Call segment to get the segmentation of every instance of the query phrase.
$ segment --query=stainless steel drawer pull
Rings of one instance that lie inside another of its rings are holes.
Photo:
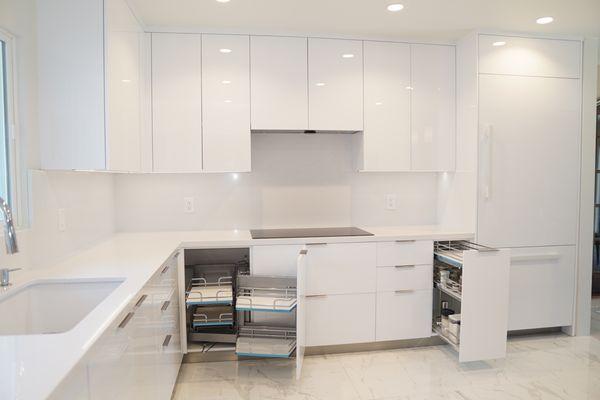
[[[136,313],[132,312],[129,312],[121,322],[118,326],[118,328],[125,328],[134,315]]]
[[[306,295],[305,298],[324,298],[328,296],[325,294],[318,294],[316,295]]]
[[[324,242],[314,242],[312,243],[306,243],[306,246],[324,246],[328,244]]]
[[[135,305],[135,307],[140,307],[145,300],[146,300],[147,296],[148,295],[142,295]]]
[[[161,308],[161,311],[166,311],[170,304],[170,300],[169,302],[168,300],[164,302]]]
[[[399,269],[406,268],[413,268],[416,266],[414,265],[397,265],[393,267]]]
[[[164,340],[162,345],[163,347],[167,347],[169,344],[172,337],[173,336],[169,334],[169,335],[166,336]]]
[[[416,242],[416,240],[395,240],[396,243],[412,243]]]
[[[411,293],[415,291],[416,290],[410,289],[406,289],[404,290],[395,290],[394,293],[399,294],[407,293]]]
[[[164,274],[169,270],[170,266],[168,265],[166,265],[161,272],[161,274]]]

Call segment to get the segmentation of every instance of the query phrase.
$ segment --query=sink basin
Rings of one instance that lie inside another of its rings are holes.
[[[33,281],[19,288],[10,288],[0,295],[0,335],[58,334],[71,330],[125,280],[121,278],[101,279],[47,279]]]

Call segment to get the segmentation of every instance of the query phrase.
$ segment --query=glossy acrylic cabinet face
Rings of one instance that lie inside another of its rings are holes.
[[[303,130],[308,129],[307,38],[295,37],[253,36],[250,39],[251,78],[251,128],[257,130]]]
[[[203,134],[203,170],[207,172],[240,172],[251,171],[250,126],[249,36],[240,35],[202,35],[202,76],[203,88],[202,95],[203,103],[202,112]]]
[[[410,170],[411,164],[410,112],[411,82],[410,45],[399,43],[375,42],[364,41],[364,122],[363,145],[363,164],[362,169],[370,171],[387,171]]]
[[[455,115],[455,48],[451,46],[411,44],[412,91],[411,104],[411,162],[412,170],[423,171],[450,171],[455,169],[455,144],[456,138]]]
[[[201,35],[191,34],[152,33],[152,90],[153,168],[154,172],[202,172],[202,102],[201,51]]]
[[[363,131],[363,54],[361,41],[347,40],[308,38],[308,72],[309,80],[308,84],[309,100],[309,129],[314,130],[349,131]]]

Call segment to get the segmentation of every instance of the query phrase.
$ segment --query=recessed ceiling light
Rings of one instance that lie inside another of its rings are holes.
[[[392,12],[396,12],[401,10],[405,7],[401,4],[397,3],[393,4],[391,4],[387,6],[387,10]]]
[[[231,0],[216,0],[217,2],[222,3],[226,3],[230,1]]]
[[[378,106],[382,105],[384,103],[380,102],[376,102],[375,105]]]
[[[409,86],[406,86],[405,89],[408,90],[413,90],[413,87]]]
[[[502,46],[506,45],[506,42],[504,41],[496,41],[495,43],[494,41],[492,45],[496,47]]]
[[[224,100],[225,103],[232,103],[232,100],[231,100],[227,99],[229,100]]]
[[[342,57],[345,58],[354,58],[354,54],[349,53],[347,54],[343,54]]]
[[[554,21],[554,18],[549,16],[545,16],[547,17],[541,17],[536,19],[536,23],[539,24],[543,25],[544,24],[548,24]]]
[[[321,86],[325,86],[325,83],[321,82],[317,83],[316,82],[316,86],[323,87]]]
[[[225,84],[229,84],[232,82],[228,80],[224,80],[220,83]]]
[[[226,48],[222,48],[218,50],[222,53],[230,53],[233,51],[230,49]]]

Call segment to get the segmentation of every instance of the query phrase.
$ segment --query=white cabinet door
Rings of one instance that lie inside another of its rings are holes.
[[[403,265],[388,267],[377,267],[377,292],[385,291],[406,290],[424,290],[432,288],[433,270],[433,266],[431,265]]]
[[[581,88],[580,80],[500,75],[479,75],[479,117],[481,134],[477,241],[493,247],[511,247],[569,245],[576,243],[578,214],[580,138],[581,134],[580,117]]]
[[[377,242],[377,266],[382,266],[384,267],[393,266],[432,264],[433,260],[433,241],[429,240],[399,240],[391,242]]]
[[[152,33],[152,66],[153,134],[153,168],[155,172],[200,172],[202,168],[202,122],[201,35],[191,34]]]
[[[299,251],[303,248],[303,245],[269,245],[267,246],[253,246],[251,252],[251,271],[252,275],[281,276],[286,276],[291,277],[297,275],[297,259]]]
[[[575,294],[575,246],[562,246],[560,247],[521,248],[511,250],[510,289],[509,316],[508,330],[533,329],[573,325],[573,305]]]
[[[303,130],[308,129],[307,38],[294,37],[252,36],[250,40],[251,80],[251,126],[253,130]]]
[[[306,278],[306,293],[312,295],[333,294],[364,293],[373,293],[376,289],[376,268],[375,264],[376,254],[376,247],[374,243],[347,243],[312,245],[307,245],[308,253],[308,264]]]
[[[455,144],[456,140],[455,127],[455,47],[451,46],[411,44],[412,87],[411,104],[411,164],[413,170],[426,171],[450,171],[455,169]]]
[[[491,35],[479,35],[479,73],[488,74],[499,74],[548,77],[577,78],[581,77],[581,41],[571,40],[561,40],[538,38],[528,38]]]
[[[403,171],[410,170],[410,87],[411,81],[410,48],[409,44],[365,41],[364,46],[364,122],[363,145],[363,164],[362,169],[368,171]]]
[[[207,172],[242,172],[251,171],[250,118],[249,45],[249,37],[240,35],[202,35],[202,112],[203,134],[203,170]]]
[[[362,41],[308,38],[309,110],[309,129],[314,130],[337,131],[363,131],[363,54]]]
[[[307,328],[306,323],[306,282],[305,280],[307,264],[307,253],[305,249],[302,249],[299,253],[297,259],[297,299],[296,322],[296,335],[297,339],[296,360],[296,379],[300,379],[302,372],[305,350],[307,344],[306,337]]]
[[[306,338],[307,346],[317,346],[372,342],[375,341],[375,324],[376,294],[365,294],[334,295],[314,296],[307,295],[305,299],[306,309]]]
[[[139,25],[135,17],[124,0],[109,0],[105,2],[106,12],[106,84],[107,88],[106,97],[106,125],[107,169],[113,171],[141,171],[141,95],[142,91],[141,68],[141,48],[143,31]]]
[[[432,289],[426,290],[399,290],[387,292],[382,292],[377,294],[376,331],[376,341],[412,339],[430,337],[432,329]]]

